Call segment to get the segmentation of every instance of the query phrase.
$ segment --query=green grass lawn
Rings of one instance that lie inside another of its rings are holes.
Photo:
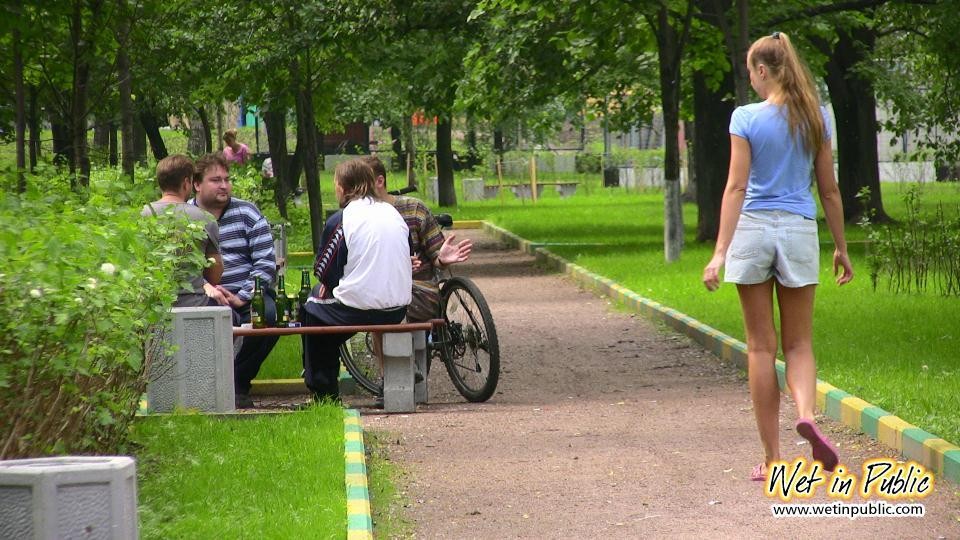
[[[184,415],[144,418],[135,424],[133,438],[137,446],[140,532],[144,539],[286,538],[343,538],[346,527],[346,502],[344,476],[343,411],[337,406],[318,406],[299,413],[245,418],[222,418]]]
[[[857,274],[854,282],[840,289],[831,281],[830,264],[833,246],[826,228],[821,222],[822,282],[817,294],[814,344],[818,359],[819,377],[950,441],[960,442],[960,376],[960,335],[960,312],[956,298],[943,298],[932,295],[894,295],[881,286],[873,292],[862,244],[852,244],[850,250]],[[735,286],[723,285],[717,293],[707,293],[699,278],[712,253],[712,244],[697,244],[693,238],[697,207],[685,204],[686,244],[681,260],[668,265],[663,260],[662,195],[658,193],[628,193],[621,189],[595,189],[589,197],[580,194],[565,200],[549,195],[536,204],[494,200],[462,204],[455,213],[457,219],[488,219],[531,241],[565,243],[549,247],[552,251],[592,271],[618,281],[639,294],[679,310],[741,340],[745,339]],[[938,200],[955,206],[960,199],[960,186],[953,184],[928,184],[923,187],[923,207],[932,208]],[[886,184],[885,206],[893,218],[902,215],[903,204],[897,194],[904,187]],[[861,230],[848,226],[848,237],[863,238]]]

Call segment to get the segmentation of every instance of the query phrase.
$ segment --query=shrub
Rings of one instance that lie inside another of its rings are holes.
[[[575,156],[575,168],[578,173],[598,173],[601,171],[602,155],[598,154],[582,152],[578,152]]]
[[[901,223],[881,226],[870,225],[869,216],[862,223],[868,230],[869,249],[867,253],[873,287],[875,290],[880,281],[886,281],[888,290],[895,293],[926,292],[930,287],[942,296],[960,296],[960,208],[952,217],[947,215],[942,205],[938,205],[933,215],[922,214],[919,209],[919,191],[910,188],[904,195],[906,217]],[[859,195],[865,199],[870,195],[866,190]]]
[[[98,181],[98,186],[79,195],[55,189],[22,196],[0,193],[0,410],[0,459],[62,453],[100,453],[121,451],[144,389],[149,356],[145,348],[146,337],[169,322],[169,308],[183,279],[203,265],[203,254],[187,249],[202,232],[200,225],[186,226],[183,217],[140,218],[140,204],[153,198],[155,189],[143,173],[135,186],[122,182],[118,174]],[[63,179],[33,179],[34,185],[61,186]],[[190,262],[184,267],[185,253]]]

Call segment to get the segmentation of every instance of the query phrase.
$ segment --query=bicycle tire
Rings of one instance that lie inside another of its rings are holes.
[[[382,370],[373,352],[372,341],[372,333],[360,332],[353,336],[340,347],[341,360],[348,371],[359,386],[375,396],[381,396],[383,392]]]
[[[461,395],[470,402],[484,402],[494,394],[499,379],[500,369],[499,347],[495,325],[488,304],[479,289],[469,278],[453,277],[445,281],[441,289],[441,313],[447,324],[439,331],[441,339],[433,346],[439,346],[442,359],[453,384]]]

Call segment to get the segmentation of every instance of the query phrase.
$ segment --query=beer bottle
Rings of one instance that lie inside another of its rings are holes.
[[[298,320],[303,321],[303,317],[302,310],[308,299],[311,291],[310,274],[308,269],[302,269],[301,287],[298,296]]]
[[[288,327],[290,320],[290,307],[285,290],[285,276],[281,273],[278,277],[278,287],[276,297],[276,327]]]
[[[253,328],[264,328],[266,325],[263,292],[261,288],[259,276],[254,278],[254,290],[252,298],[250,302],[250,318]]]

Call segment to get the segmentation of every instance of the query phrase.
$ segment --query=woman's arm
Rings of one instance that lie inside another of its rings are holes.
[[[849,259],[844,232],[844,220],[841,195],[834,176],[832,149],[829,140],[826,140],[815,158],[814,169],[819,196],[826,220],[835,244],[835,250],[833,258],[833,269],[835,276],[842,267],[842,273],[835,279],[840,286],[854,279],[852,265]]]
[[[736,227],[745,197],[751,162],[751,151],[747,139],[731,134],[731,155],[727,182],[722,198],[719,229],[713,257],[704,270],[703,281],[708,290],[713,291],[719,287],[719,270],[724,265],[726,253]]]

